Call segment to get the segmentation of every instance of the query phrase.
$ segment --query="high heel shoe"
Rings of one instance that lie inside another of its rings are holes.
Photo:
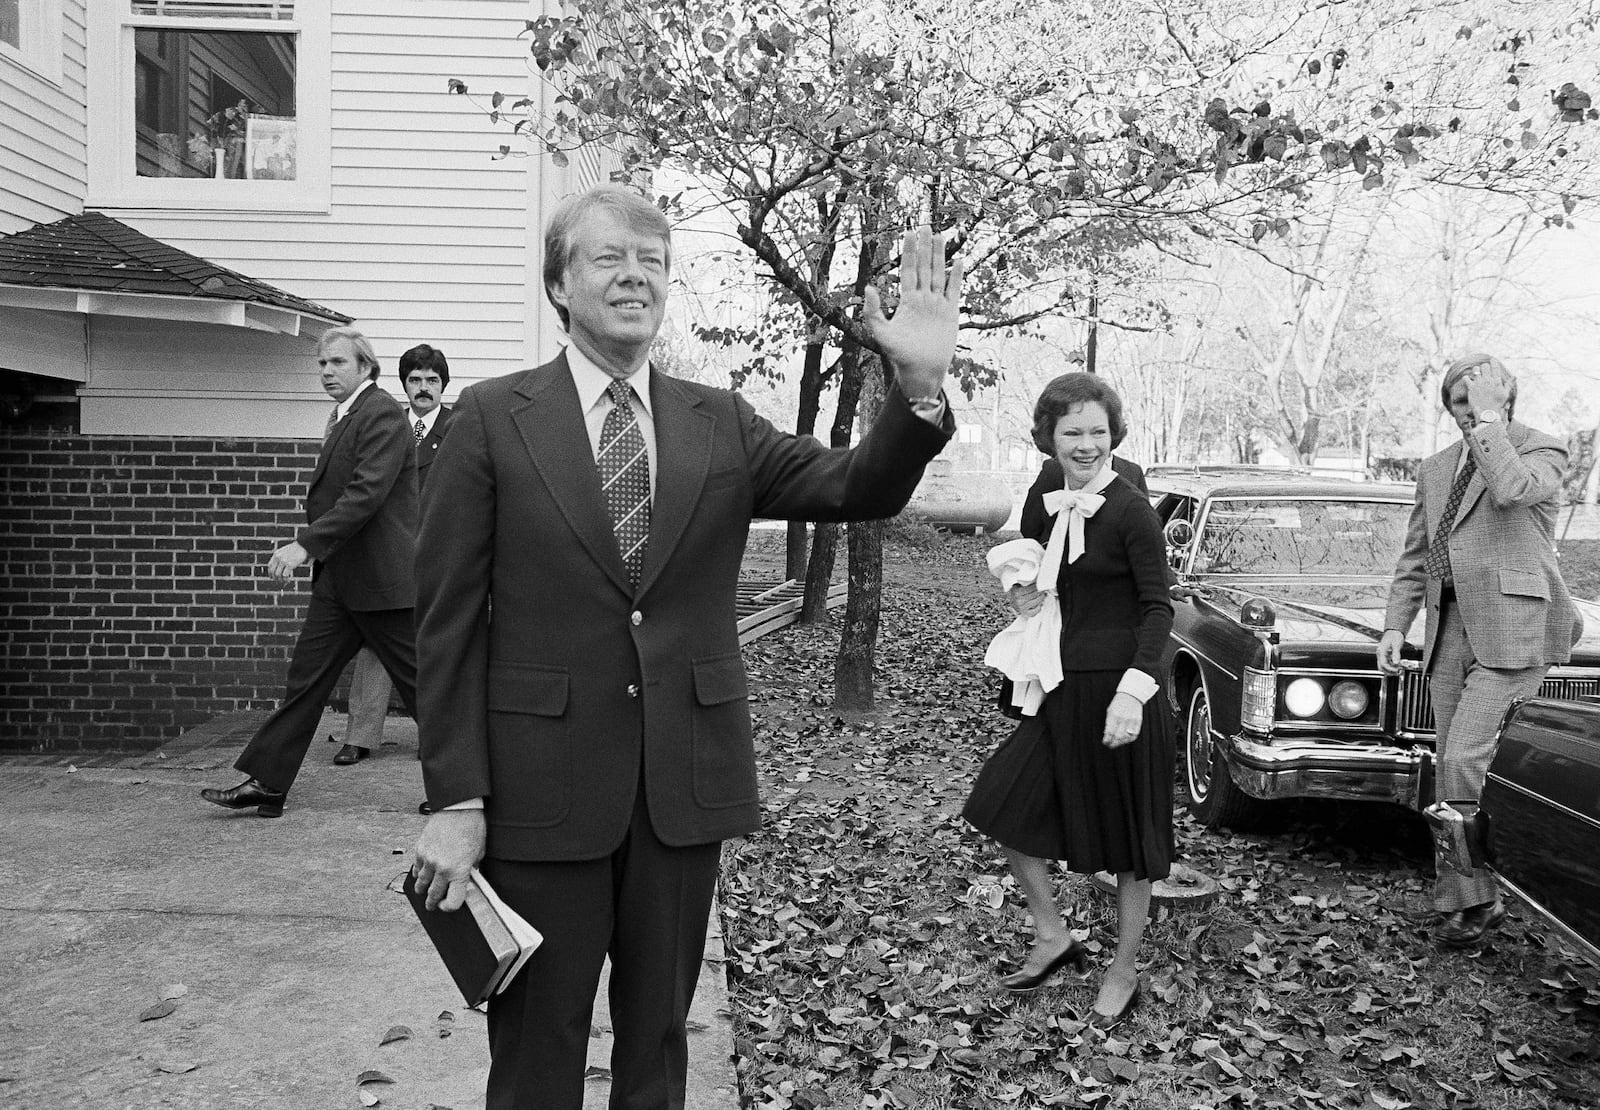
[[[1134,989],[1123,1007],[1115,1014],[1106,1014],[1099,1011],[1094,1011],[1090,1020],[1090,1024],[1104,1032],[1109,1032],[1118,1026],[1134,1012],[1141,1000],[1141,984],[1136,982]]]
[[[1026,993],[1037,989],[1063,968],[1071,966],[1074,974],[1081,976],[1089,972],[1089,955],[1087,949],[1075,939],[1039,972],[1031,975],[1019,970],[1003,977],[998,981],[1003,988],[1014,993]]]

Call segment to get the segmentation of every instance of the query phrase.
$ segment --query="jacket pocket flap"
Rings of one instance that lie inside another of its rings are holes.
[[[1548,600],[1550,595],[1549,586],[1542,572],[1514,569],[1501,569],[1498,574],[1501,593],[1507,595],[1534,597]]]
[[[692,661],[695,690],[698,703],[704,706],[711,706],[748,698],[748,685],[740,654],[732,653]]]
[[[509,664],[503,664],[490,669],[487,702],[490,711],[522,713],[544,716],[559,716],[565,713],[569,696],[569,674],[565,669]]]

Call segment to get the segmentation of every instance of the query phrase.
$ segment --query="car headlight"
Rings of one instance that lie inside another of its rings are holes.
[[[1299,678],[1289,682],[1284,691],[1284,704],[1287,710],[1295,716],[1305,718],[1313,717],[1323,710],[1326,699],[1324,688],[1317,680],[1310,678]]]
[[[1341,719],[1351,720],[1361,717],[1367,710],[1370,699],[1366,686],[1356,681],[1344,680],[1334,685],[1328,696],[1328,705],[1332,712]]]

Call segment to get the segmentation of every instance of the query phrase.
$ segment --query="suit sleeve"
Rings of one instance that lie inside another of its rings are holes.
[[[427,680],[418,683],[419,744],[427,799],[435,809],[490,794],[486,693],[487,684],[489,589],[496,509],[495,477],[477,399],[471,386],[461,396],[423,494],[423,509],[416,564],[417,582],[418,670]]]
[[[1137,499],[1130,502],[1124,517],[1124,540],[1128,563],[1135,587],[1140,621],[1136,631],[1136,653],[1130,667],[1158,679],[1163,658],[1173,626],[1174,612],[1168,585],[1168,570],[1165,545],[1159,518],[1147,499]]]
[[[1424,485],[1419,474],[1415,498],[1409,519],[1403,547],[1397,563],[1389,593],[1384,624],[1385,630],[1397,630],[1404,634],[1410,627],[1425,600],[1427,579],[1425,560],[1429,543]]]
[[[1511,444],[1505,421],[1475,427],[1467,436],[1468,447],[1485,482],[1487,496],[1497,508],[1529,507],[1554,498],[1560,492],[1568,461],[1568,454],[1564,446],[1550,437],[1530,432],[1530,449],[1523,453]]]
[[[902,510],[921,479],[924,467],[946,445],[955,427],[948,408],[939,426],[914,414],[897,386],[889,390],[881,412],[866,436],[853,448],[827,448],[815,439],[781,432],[736,394],[733,399],[754,490],[754,516],[775,519],[826,521],[870,520],[890,517]]]
[[[353,422],[346,435],[355,436],[355,463],[353,475],[329,510],[300,530],[296,538],[315,560],[325,560],[366,525],[385,503],[399,478],[406,470],[414,440],[397,405],[374,397],[348,418]]]

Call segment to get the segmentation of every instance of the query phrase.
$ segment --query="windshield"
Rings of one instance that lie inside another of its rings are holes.
[[[1212,500],[1196,547],[1192,571],[1197,574],[1304,575],[1391,575],[1401,549],[1411,505],[1397,502],[1295,499],[1227,499]]]

